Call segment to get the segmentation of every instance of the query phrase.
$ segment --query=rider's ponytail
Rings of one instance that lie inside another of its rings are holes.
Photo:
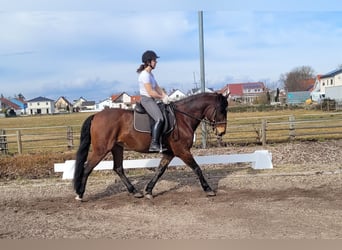
[[[137,73],[141,73],[147,66],[146,64],[141,64],[137,70]]]

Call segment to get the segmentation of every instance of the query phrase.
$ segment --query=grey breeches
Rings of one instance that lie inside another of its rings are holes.
[[[141,96],[141,103],[142,105],[155,122],[159,121],[163,122],[164,120],[163,116],[160,109],[159,108],[157,104],[152,98],[144,96]]]

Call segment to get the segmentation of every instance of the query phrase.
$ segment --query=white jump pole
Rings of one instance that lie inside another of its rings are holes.
[[[266,150],[258,150],[253,153],[247,154],[216,155],[200,156],[195,156],[194,158],[196,162],[200,165],[217,164],[222,164],[239,163],[248,162],[252,163],[251,167],[254,169],[273,169],[272,159],[272,155]],[[144,168],[148,168],[157,167],[161,161],[158,157],[153,159],[124,160],[123,165],[124,169]],[[73,179],[75,164],[75,160],[68,160],[63,163],[54,163],[54,172],[63,172],[62,179]],[[102,161],[96,166],[94,170],[109,170],[113,169],[113,161]],[[184,162],[180,159],[176,157],[171,162],[169,166],[185,166]]]

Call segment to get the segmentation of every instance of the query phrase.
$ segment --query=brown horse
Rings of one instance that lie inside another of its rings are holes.
[[[148,153],[151,138],[150,134],[136,131],[133,126],[133,111],[121,109],[106,109],[89,117],[84,122],[81,131],[80,145],[76,157],[76,164],[74,176],[74,188],[77,194],[76,199],[82,200],[85,190],[87,180],[89,175],[97,164],[105,157],[108,152],[112,152],[114,164],[113,169],[118,175],[127,188],[130,193],[137,197],[143,197],[143,194],[137,191],[126,176],[123,167],[123,153],[125,148],[143,153]],[[145,188],[144,193],[145,197],[152,199],[152,190],[160,177],[162,176],[172,159],[176,156],[183,160],[194,172],[198,177],[202,187],[208,196],[214,196],[215,193],[208,184],[202,173],[201,169],[194,159],[190,151],[193,144],[193,137],[196,129],[202,120],[206,121],[211,124],[217,135],[223,135],[226,130],[228,101],[227,103],[227,97],[216,93],[203,93],[191,96],[173,103],[176,121],[175,129],[164,137],[165,143],[167,150],[162,153],[162,158],[154,176]],[[93,146],[88,158],[90,144]]]

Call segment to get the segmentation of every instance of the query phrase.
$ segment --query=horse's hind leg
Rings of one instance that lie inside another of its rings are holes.
[[[142,198],[144,196],[139,192],[138,192],[134,186],[132,184],[127,177],[124,172],[123,165],[123,147],[119,146],[120,145],[115,145],[112,151],[114,163],[113,170],[117,173],[121,180],[127,188],[128,192],[134,195],[134,197],[138,198]]]
[[[77,192],[76,200],[80,200],[82,201],[86,186],[87,181],[89,176],[98,163],[102,160],[105,155],[100,155],[96,154],[93,152],[91,152],[88,158],[87,162],[85,162],[84,166],[84,170],[82,178],[81,184]]]

